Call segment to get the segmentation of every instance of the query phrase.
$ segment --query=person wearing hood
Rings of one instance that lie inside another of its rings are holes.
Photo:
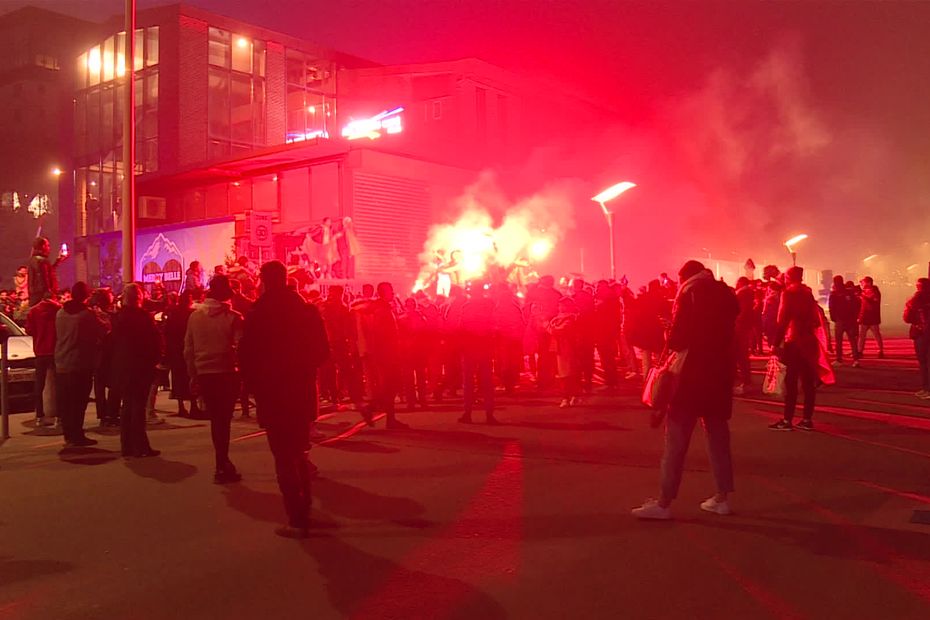
[[[112,382],[123,401],[121,416],[121,450],[123,456],[141,458],[158,456],[160,451],[152,449],[146,433],[146,410],[151,387],[155,381],[156,367],[161,356],[161,340],[152,316],[143,309],[144,291],[140,284],[130,283],[122,290],[122,309],[114,316],[111,336],[112,356]]]
[[[717,489],[716,494],[700,504],[702,510],[720,515],[730,514],[728,495],[734,488],[728,421],[732,413],[732,389],[735,372],[734,348],[735,328],[739,307],[735,294],[726,284],[718,281],[700,262],[692,260],[685,263],[679,272],[681,285],[675,302],[667,348],[677,356],[675,366],[680,366],[677,388],[672,397],[666,418],[665,448],[661,468],[661,492],[658,500],[649,500],[631,512],[639,519],[671,519],[670,505],[678,493],[689,443],[698,419],[703,421],[712,471]]]
[[[188,319],[184,342],[184,355],[193,393],[202,395],[211,424],[211,435],[215,453],[215,483],[222,484],[240,481],[241,477],[229,458],[231,422],[236,401],[240,393],[240,385],[237,366],[237,351],[243,330],[243,317],[230,306],[232,292],[227,275],[218,274],[213,277],[205,301],[196,308]]]
[[[79,281],[71,288],[71,299],[63,305],[56,315],[55,323],[56,341],[55,345],[56,393],[57,407],[66,444],[72,447],[96,445],[96,441],[86,437],[83,428],[84,417],[90,394],[94,374],[98,361],[98,354],[107,328],[85,303],[91,292],[86,282]]]
[[[914,340],[915,352],[918,359],[920,375],[922,385],[916,396],[924,400],[930,400],[930,278],[920,278],[917,282],[917,292],[906,302],[903,320],[911,325],[909,336]]]
[[[798,385],[799,379],[804,393],[803,418],[795,427],[802,430],[813,430],[812,418],[814,413],[821,343],[818,337],[818,329],[821,325],[821,319],[817,304],[811,289],[802,283],[803,268],[795,266],[786,271],[786,285],[781,297],[775,338],[773,345],[776,353],[786,367],[785,384],[785,402],[783,419],[769,426],[771,430],[792,431],[798,395]]]

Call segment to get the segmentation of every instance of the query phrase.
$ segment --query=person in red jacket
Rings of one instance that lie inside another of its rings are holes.
[[[36,375],[34,386],[35,392],[36,423],[40,426],[55,426],[55,411],[53,406],[47,410],[44,406],[43,394],[47,383],[52,397],[50,404],[54,403],[54,389],[55,373],[54,358],[56,338],[55,320],[57,312],[61,309],[61,305],[52,299],[44,299],[30,309],[27,315],[26,328],[27,333],[33,338],[33,350],[35,355]]]

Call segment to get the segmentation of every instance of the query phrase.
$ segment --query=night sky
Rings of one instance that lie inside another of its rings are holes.
[[[387,64],[430,61],[475,56],[516,70],[551,74],[620,110],[623,123],[560,148],[593,152],[600,167],[624,166],[644,179],[665,179],[665,194],[653,194],[652,201],[688,203],[674,217],[687,224],[685,236],[704,235],[706,244],[742,251],[761,237],[767,244],[803,230],[823,241],[807,249],[820,259],[854,263],[857,256],[915,246],[930,236],[930,2],[684,2],[432,0],[263,0],[190,0],[190,4]],[[121,11],[120,0],[38,0],[28,3],[97,20]],[[726,231],[706,225],[705,220],[721,216],[734,224]],[[28,2],[0,0],[1,9],[15,8]],[[608,140],[623,140],[626,146],[621,156]],[[629,225],[649,225],[648,214]],[[166,3],[139,0],[140,7]],[[913,261],[911,251],[899,261]]]

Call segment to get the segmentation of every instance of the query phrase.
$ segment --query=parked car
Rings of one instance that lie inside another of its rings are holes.
[[[0,313],[0,321],[7,329],[10,335],[8,340],[9,380],[11,408],[16,411],[31,411],[34,407],[33,395],[36,375],[35,370],[35,360],[32,337],[28,335],[21,327],[5,314]]]

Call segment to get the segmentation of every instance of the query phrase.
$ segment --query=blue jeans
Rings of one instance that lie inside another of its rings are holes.
[[[677,496],[683,473],[685,459],[693,432],[697,422],[697,417],[679,412],[670,411],[666,423],[665,448],[661,465],[661,499],[670,501]],[[718,492],[727,493],[734,491],[734,480],[730,444],[730,433],[727,420],[720,418],[702,418],[712,471]]]

